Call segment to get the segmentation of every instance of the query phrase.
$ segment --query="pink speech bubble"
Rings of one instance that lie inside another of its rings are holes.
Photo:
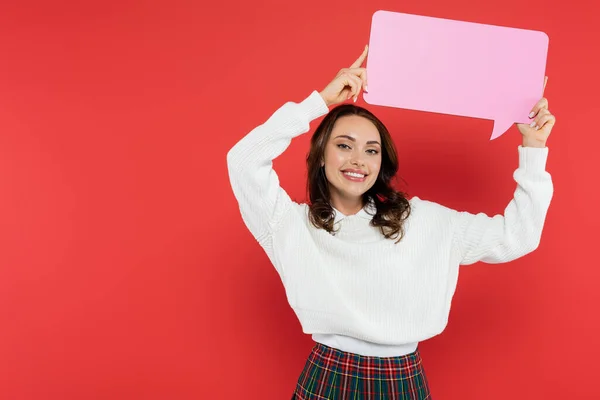
[[[535,103],[542,97],[549,38],[544,32],[466,22],[385,11],[378,11],[373,14],[367,66],[369,92],[363,94],[365,101],[370,104],[495,120],[491,140],[499,137],[515,123],[531,123],[528,115]]]

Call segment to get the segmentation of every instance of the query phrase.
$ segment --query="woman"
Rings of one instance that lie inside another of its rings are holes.
[[[316,343],[298,380],[293,399],[432,399],[417,344],[440,333],[445,329],[457,281],[459,266],[476,262],[499,263],[511,261],[534,250],[538,245],[553,192],[551,177],[545,170],[548,151],[546,141],[555,122],[546,99],[541,99],[530,112],[531,124],[518,124],[524,143],[518,147],[519,165],[513,176],[518,186],[502,217],[460,212],[414,197],[409,200],[391,187],[390,182],[398,168],[394,144],[385,126],[367,110],[348,104],[328,109],[353,97],[355,102],[361,90],[368,91],[366,70],[362,66],[367,54],[366,50],[349,68],[343,70],[320,92],[314,91],[300,103],[287,102],[267,120],[244,137],[229,151],[227,158],[231,184],[245,224],[267,254],[282,279],[288,300],[306,333],[311,334]],[[298,204],[281,188],[271,162],[289,146],[293,138],[307,132],[311,121],[327,113],[313,135],[307,161],[310,204]]]

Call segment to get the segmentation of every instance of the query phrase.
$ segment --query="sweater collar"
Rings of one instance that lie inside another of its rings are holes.
[[[374,202],[372,198],[369,198],[369,200],[362,209],[353,215],[369,220],[371,220],[376,211],[376,207]],[[335,215],[334,220],[334,224],[339,222],[348,216],[342,213],[334,207],[332,206]]]

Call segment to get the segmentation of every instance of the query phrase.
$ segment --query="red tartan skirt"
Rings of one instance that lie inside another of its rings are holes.
[[[414,352],[405,356],[391,357],[380,357],[364,356],[345,352],[317,343],[310,354],[297,383],[292,400],[317,400],[329,399],[333,400],[356,399],[407,400],[432,400],[427,380],[422,364],[422,360],[418,349]]]

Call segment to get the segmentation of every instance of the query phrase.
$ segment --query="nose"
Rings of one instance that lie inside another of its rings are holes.
[[[351,159],[351,164],[358,166],[364,166],[364,162],[362,160],[359,156],[353,156],[352,161]]]

